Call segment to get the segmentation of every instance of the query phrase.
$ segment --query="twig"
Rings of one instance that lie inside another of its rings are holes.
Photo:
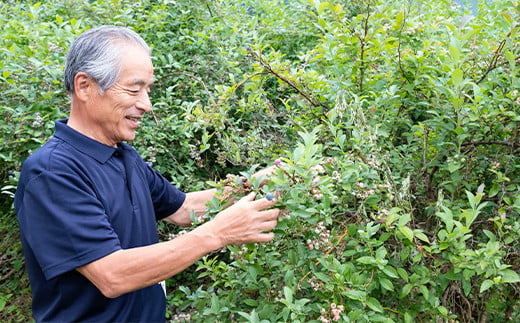
[[[313,99],[309,94],[305,92],[301,89],[292,81],[286,78],[272,68],[270,64],[264,60],[262,56],[258,53],[254,51],[250,51],[253,55],[255,60],[259,62],[262,66],[268,73],[273,75],[288,85],[295,90],[302,96],[312,105],[316,107],[323,106],[323,104]]]
[[[364,21],[363,30],[363,34],[362,36],[358,35],[358,37],[360,41],[360,65],[361,63],[360,70],[359,91],[363,92],[364,83],[365,71],[366,67],[365,62],[365,52],[366,40],[368,33],[368,23],[370,16],[370,1],[368,1],[367,8],[367,13],[366,17]]]
[[[473,145],[471,146],[490,145],[498,145],[505,146],[513,148],[520,148],[520,142],[514,142],[516,141],[511,142],[505,141],[469,141],[471,142],[466,142],[462,143],[462,146],[466,146]]]
[[[491,71],[498,67],[498,61],[501,53],[506,43],[506,39],[503,39],[495,51],[492,57],[487,69],[481,77],[476,83],[479,84],[486,78]],[[511,31],[507,34],[506,38],[509,38],[511,35]]]

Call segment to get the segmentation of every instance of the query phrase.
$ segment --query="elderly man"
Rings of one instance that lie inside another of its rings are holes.
[[[164,322],[166,305],[164,292],[159,282],[180,272],[208,253],[231,244],[270,241],[275,237],[271,230],[276,226],[279,210],[272,208],[275,202],[256,198],[253,193],[241,199],[217,215],[214,219],[199,226],[188,233],[166,242],[158,242],[156,220],[163,220],[178,225],[190,225],[192,215],[204,215],[206,202],[214,196],[215,190],[183,193],[145,163],[135,150],[125,142],[134,140],[141,118],[152,109],[149,94],[154,78],[149,46],[134,32],[124,27],[102,26],[85,32],[74,41],[67,55],[65,70],[65,85],[71,97],[70,118],[57,121],[55,135],[41,148],[24,162],[15,199],[15,208],[20,223],[21,237],[33,294],[33,313],[36,321],[145,322]]]

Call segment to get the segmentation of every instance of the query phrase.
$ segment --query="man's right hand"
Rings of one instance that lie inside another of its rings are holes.
[[[276,226],[280,210],[275,208],[270,210],[269,208],[275,205],[276,201],[270,201],[265,198],[255,200],[256,193],[252,192],[228,208],[222,211],[211,221],[205,224],[209,226],[218,239],[220,239],[222,246],[231,245],[235,245],[254,242],[266,242],[270,241],[275,237],[272,231]]]

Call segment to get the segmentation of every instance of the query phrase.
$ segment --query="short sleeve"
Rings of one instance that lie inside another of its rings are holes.
[[[148,181],[154,206],[156,219],[159,220],[164,218],[172,214],[180,208],[184,202],[186,197],[186,194],[178,189],[163,176],[147,165]]]
[[[17,211],[22,232],[28,244],[32,248],[46,279],[51,279],[61,274],[75,269],[107,255],[121,249],[118,237],[111,226],[102,204],[91,187],[77,175],[60,172],[51,172],[47,171],[34,178],[26,184],[20,209]]]

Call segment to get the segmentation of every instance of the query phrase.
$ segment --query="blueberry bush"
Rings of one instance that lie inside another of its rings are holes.
[[[520,320],[520,250],[516,243],[520,236],[520,6],[518,1],[474,1],[467,7],[452,1],[424,1],[370,0],[348,1],[293,0],[189,1],[69,0],[65,1],[4,1],[0,6],[1,31],[0,62],[0,165],[0,228],[2,237],[0,311],[1,321],[30,321],[30,296],[12,203],[22,161],[53,134],[53,121],[66,116],[69,102],[61,81],[65,50],[73,39],[84,30],[100,24],[126,25],[139,32],[152,47],[157,88],[152,93],[153,109],[133,144],[146,160],[183,190],[232,186],[237,197],[251,191],[275,200],[282,213],[273,242],[229,247],[209,255],[168,281],[168,320],[175,322],[498,322]],[[188,230],[160,224],[161,239],[170,239]],[[218,196],[208,204],[208,219],[227,203]],[[251,178],[256,169],[274,165],[274,174],[268,178]]]

